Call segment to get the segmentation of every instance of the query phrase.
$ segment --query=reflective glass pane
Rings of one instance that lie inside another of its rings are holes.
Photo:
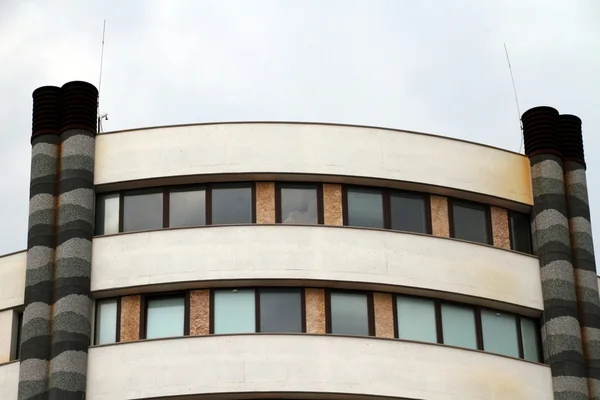
[[[487,219],[486,212],[484,206],[480,206],[475,204],[465,204],[458,202],[453,202],[454,237],[457,238],[480,243],[489,243]]]
[[[95,341],[95,344],[98,345],[112,343],[116,343],[117,317],[117,299],[107,299],[103,300],[96,301]]]
[[[206,224],[205,193],[205,189],[183,189],[181,190],[171,190],[169,204],[169,227],[200,226]]]
[[[260,332],[302,332],[302,318],[301,295],[301,290],[296,288],[262,288],[259,293],[260,299]]]
[[[317,189],[313,186],[305,187],[281,187],[281,222],[288,224],[318,224],[317,199]]]
[[[224,289],[224,290],[214,290],[214,334],[235,333],[251,333],[256,331],[255,308],[255,294],[254,289]]]
[[[397,296],[397,310],[398,330],[399,338],[408,340],[412,340],[428,342],[437,342],[437,334],[434,300],[411,297]]]
[[[443,339],[444,344],[452,345],[466,348],[477,349],[477,345],[475,325],[474,310],[469,307],[453,305],[454,304],[442,304],[442,317]]]
[[[101,235],[119,233],[119,193],[112,193],[114,194],[100,195],[97,198],[95,224],[95,235]]]
[[[161,192],[147,193],[139,193],[134,192],[130,193],[126,193],[124,197],[124,217],[123,228],[125,232],[132,231],[155,229],[160,229],[163,225],[163,195]]]
[[[212,224],[231,224],[252,223],[252,190],[248,184],[243,186],[215,186],[212,190]]]
[[[151,298],[147,300],[146,338],[156,338],[180,336],[184,336],[185,301],[183,296],[178,296],[174,297],[167,297]]]
[[[483,338],[484,350],[495,353],[515,357],[519,357],[517,324],[515,315],[508,314],[485,309],[481,309],[481,314]]]
[[[367,297],[365,294],[341,292],[331,292],[331,333],[338,334],[358,335],[369,336],[369,330]]]
[[[348,215],[348,225],[352,226],[378,228],[384,228],[382,193],[378,190],[351,188],[347,188]]]
[[[421,195],[405,194],[393,194],[390,196],[391,218],[391,229],[422,233],[427,233],[426,210],[425,198]]]
[[[524,355],[524,359],[535,362],[539,362],[539,351],[538,332],[537,325],[534,320],[527,318],[521,317],[521,328],[523,344]]]
[[[512,212],[509,213],[511,234],[511,248],[514,250],[526,253],[532,253],[531,242],[531,236],[530,219],[529,215],[510,211]]]

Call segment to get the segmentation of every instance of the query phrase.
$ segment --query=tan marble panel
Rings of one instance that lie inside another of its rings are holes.
[[[325,313],[325,293],[324,289],[307,288],[305,291],[305,303],[306,325],[306,332],[316,334],[326,334]]]
[[[190,293],[190,335],[208,335],[210,326],[210,295],[209,290],[192,290]]]
[[[374,312],[375,326],[375,337],[394,338],[394,324],[392,300],[392,295],[388,293],[383,293],[375,292],[373,295]]]
[[[448,201],[446,197],[433,195],[430,196],[431,212],[432,234],[435,236],[450,237],[450,227],[448,213]]]
[[[261,224],[275,224],[275,184],[272,182],[256,182],[256,223]]]
[[[133,295],[131,296],[125,296],[121,298],[121,307],[120,330],[120,341],[123,342],[135,341],[140,340],[140,324],[141,302],[141,295]]]
[[[494,246],[503,248],[510,249],[510,236],[508,215],[508,211],[505,209],[497,207],[491,207],[491,218],[493,237],[493,242]]]
[[[342,189],[341,184],[323,184],[323,195],[324,225],[343,225]]]

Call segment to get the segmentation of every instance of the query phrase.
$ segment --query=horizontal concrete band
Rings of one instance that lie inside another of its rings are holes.
[[[0,310],[7,309],[23,305],[24,302],[27,255],[26,251],[14,253],[4,256],[0,256]]]
[[[19,381],[19,362],[14,362],[6,364],[0,365],[0,397],[4,400],[17,400],[18,387]]]
[[[322,124],[280,123],[236,123],[232,124],[209,124],[124,131],[99,135],[96,140],[95,184],[109,186],[116,183],[173,177],[222,174],[288,174],[357,177],[366,179],[410,182],[474,193],[523,204],[532,205],[532,199],[529,160],[522,155],[482,145],[430,135],[376,128]],[[452,195],[447,189],[443,194]]]
[[[98,237],[93,240],[92,292],[98,297],[191,287],[213,287],[244,284],[255,285],[268,281],[290,281],[293,285],[318,286],[346,285],[384,291],[399,291],[479,304],[520,313],[537,315],[543,308],[538,262],[535,258],[511,251],[445,238],[389,231],[342,227],[275,225],[248,225],[171,229]]]
[[[304,335],[259,334],[259,335],[209,336],[147,341],[91,348],[89,352],[87,400],[106,400],[137,399],[210,393],[267,392],[274,391],[359,394],[433,400],[498,398],[515,400],[526,399],[552,400],[551,372],[547,366],[471,351],[426,344],[377,339]]]

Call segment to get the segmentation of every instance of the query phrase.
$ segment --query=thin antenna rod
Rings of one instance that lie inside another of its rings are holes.
[[[523,144],[523,133],[522,135],[523,128],[521,118],[521,114],[518,99],[515,83],[511,65],[507,48],[506,43],[504,43],[504,47],[508,65],[512,83],[516,106],[518,114],[518,118],[520,126],[521,134],[521,138],[519,150],[519,154],[521,152]]]
[[[105,41],[105,37],[106,19],[104,19],[103,26],[103,31],[102,38],[100,68],[99,76],[98,93],[100,94],[102,79],[103,63],[104,47]]]

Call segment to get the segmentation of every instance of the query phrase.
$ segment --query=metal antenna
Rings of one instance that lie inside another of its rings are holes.
[[[98,109],[98,124],[99,132],[101,133],[103,132],[102,127],[102,119],[108,120],[108,114],[100,114],[100,95],[102,79],[103,65],[104,47],[105,41],[106,19],[104,19],[103,26],[102,42],[101,49],[100,71],[99,72],[98,95],[99,100]]]
[[[521,152],[523,144],[523,128],[521,118],[521,114],[518,99],[515,83],[511,65],[507,48],[506,43],[504,43],[504,47],[508,65],[512,83],[516,106],[518,114],[518,118],[520,126],[521,134],[521,138],[519,150],[519,154]]]

